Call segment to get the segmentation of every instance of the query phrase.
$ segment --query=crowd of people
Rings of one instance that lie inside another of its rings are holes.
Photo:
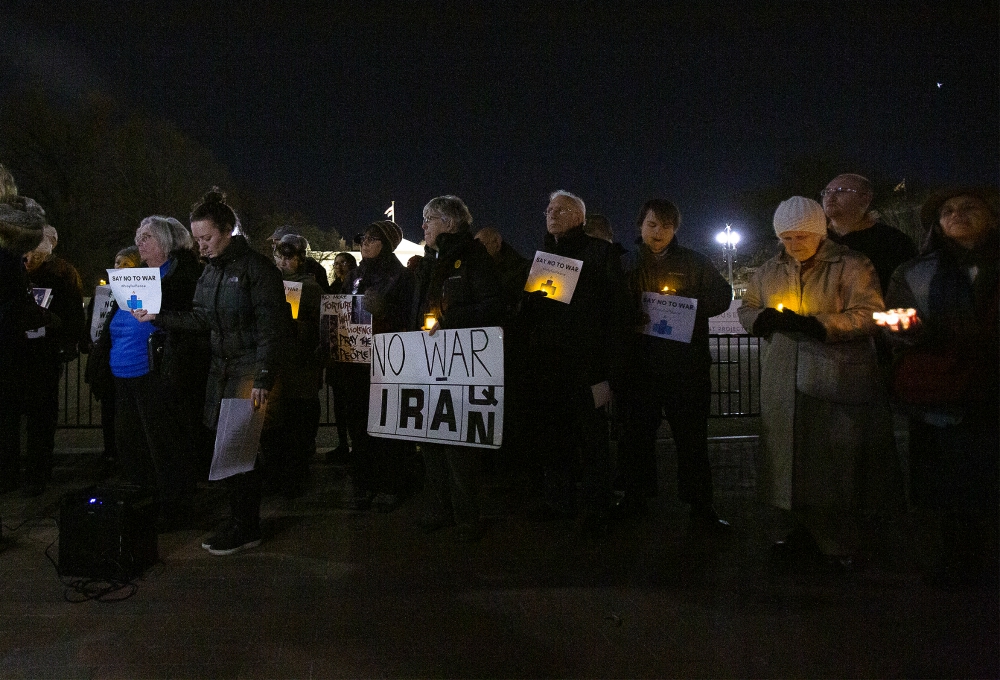
[[[424,255],[404,266],[393,253],[403,233],[393,221],[375,221],[356,237],[362,261],[345,252],[334,257],[332,283],[294,227],[282,227],[271,234],[271,258],[252,249],[223,193],[214,188],[193,206],[188,228],[172,217],[150,215],[136,229],[135,248],[122,249],[114,265],[159,268],[163,301],[158,313],[112,307],[95,342],[80,342],[85,323],[80,280],[72,266],[52,254],[58,239],[37,202],[19,195],[12,177],[2,170],[0,189],[0,490],[41,494],[51,473],[59,372],[80,346],[89,353],[87,380],[104,408],[107,458],[122,479],[155,493],[163,532],[188,524],[193,495],[206,475],[223,398],[245,398],[266,415],[255,468],[229,477],[230,520],[202,544],[213,555],[231,554],[259,545],[262,494],[301,495],[314,457],[323,383],[332,388],[339,444],[325,459],[348,467],[352,484],[350,510],[391,512],[414,498],[416,525],[428,533],[453,524],[457,541],[477,541],[485,531],[478,502],[483,450],[434,442],[409,442],[373,436],[367,431],[371,374],[367,365],[330,360],[320,328],[322,294],[359,295],[375,333],[502,326],[505,332],[504,467],[518,472],[533,501],[526,515],[537,521],[572,518],[580,531],[601,533],[613,521],[644,516],[659,488],[655,440],[663,418],[677,447],[677,497],[689,507],[692,531],[726,534],[733,527],[716,513],[708,445],[711,382],[708,319],[731,308],[733,289],[706,257],[678,243],[682,213],[668,199],[650,199],[640,209],[635,253],[614,242],[609,224],[574,194],[560,190],[549,195],[539,250],[583,262],[569,303],[525,288],[530,264],[491,227],[475,230],[468,206],[456,195],[433,197],[423,209]],[[862,534],[872,522],[914,506],[940,513],[943,539],[937,578],[953,584],[995,566],[1000,448],[998,191],[969,187],[935,193],[922,207],[926,237],[920,248],[871,212],[872,186],[859,174],[834,177],[816,200],[795,195],[777,205],[772,224],[782,248],[752,273],[737,314],[747,333],[761,338],[761,432],[757,482],[763,501],[787,512],[792,531],[776,539],[771,555],[782,564],[853,568],[863,548]],[[691,341],[682,342],[649,332],[648,293],[696,300]],[[896,452],[892,409],[910,421],[909,451]],[[28,420],[24,474],[21,470],[20,416]],[[53,291],[48,309],[37,305],[32,288]],[[284,280],[301,286],[295,304],[286,301]],[[610,432],[620,431],[614,456]]]

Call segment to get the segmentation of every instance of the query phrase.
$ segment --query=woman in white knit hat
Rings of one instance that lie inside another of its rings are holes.
[[[872,313],[884,309],[879,280],[869,258],[827,239],[826,217],[820,204],[797,195],[781,203],[774,216],[774,228],[785,249],[759,267],[751,278],[738,316],[748,332],[761,337],[761,392],[762,436],[757,484],[765,502],[791,512],[796,528],[774,547],[774,557],[795,565],[849,567],[858,546],[857,516],[899,496],[893,493],[897,469],[887,400],[878,378],[873,336],[877,332]]]

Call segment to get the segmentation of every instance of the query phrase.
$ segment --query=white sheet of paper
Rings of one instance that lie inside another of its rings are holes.
[[[571,302],[583,265],[583,261],[551,254],[541,251],[536,251],[529,273],[524,290],[528,292],[543,290],[548,298],[567,304]]]
[[[651,336],[686,343],[690,343],[692,336],[697,308],[697,299],[649,292],[644,292],[642,297],[643,307],[650,320],[643,329],[643,333]]]
[[[91,341],[96,343],[99,338],[104,323],[109,313],[114,299],[110,286],[106,285],[101,285],[96,287],[93,299],[93,311],[90,332]]]
[[[285,294],[285,298],[291,308],[293,319],[297,319],[301,297],[303,282],[294,282],[285,280],[283,282]]]
[[[255,464],[264,418],[264,408],[254,412],[251,399],[224,398],[221,403],[214,453],[208,480],[215,481],[252,470]]]
[[[143,309],[152,314],[159,314],[162,297],[159,268],[129,268],[125,269],[108,269],[109,283],[115,298],[120,308],[127,311],[138,309]]]

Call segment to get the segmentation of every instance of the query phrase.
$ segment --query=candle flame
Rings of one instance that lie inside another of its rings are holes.
[[[781,303],[778,303],[777,308],[776,306],[777,311],[782,311],[784,307],[785,306]]]

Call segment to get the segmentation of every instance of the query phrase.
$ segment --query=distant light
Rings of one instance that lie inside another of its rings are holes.
[[[715,239],[720,245],[733,247],[739,242],[741,238],[739,233],[731,230],[730,226],[728,224],[727,229],[718,233],[715,237]]]
[[[938,82],[936,83],[938,88],[940,89],[942,87],[942,83],[940,82]]]

